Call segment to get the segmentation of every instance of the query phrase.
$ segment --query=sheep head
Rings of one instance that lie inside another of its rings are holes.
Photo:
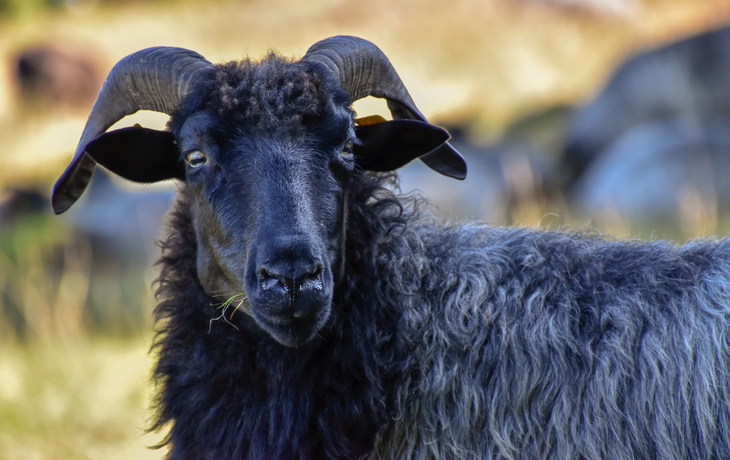
[[[197,241],[197,270],[200,283],[211,296],[221,299],[244,293],[248,300],[245,309],[263,329],[284,346],[298,346],[307,342],[324,326],[330,314],[333,288],[342,269],[346,197],[349,180],[359,170],[392,171],[418,157],[440,173],[462,179],[466,172],[462,157],[446,142],[449,134],[425,121],[382,52],[369,42],[351,37],[333,37],[312,47],[301,61],[290,61],[273,55],[259,62],[245,61],[214,66],[195,53],[177,48],[151,48],[125,58],[112,70],[94,106],[72,162],[56,184],[53,195],[54,211],[63,213],[83,192],[97,163],[134,182],[152,182],[173,178],[182,181],[192,197],[193,224]],[[386,98],[395,120],[358,127],[350,103],[369,94]],[[139,109],[157,110],[171,115],[166,132],[134,127],[105,132],[116,121]]]

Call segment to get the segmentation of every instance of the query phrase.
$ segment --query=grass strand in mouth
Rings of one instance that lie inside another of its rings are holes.
[[[247,300],[247,296],[246,298],[244,293],[240,293],[235,295],[234,295],[227,299],[224,303],[217,307],[215,308],[219,309],[222,308],[226,308],[233,300],[239,297],[244,296],[244,298],[241,300],[236,308],[237,309],[243,301]]]
[[[237,303],[231,316],[231,319],[238,309],[239,309],[243,302],[247,300],[245,293],[238,293],[240,294],[233,295],[220,305],[215,308],[218,309],[223,309],[221,313],[218,317],[211,318],[209,322],[209,328],[208,333],[211,333],[212,325],[213,321],[217,321],[223,319],[227,323],[236,329],[240,331],[240,329],[232,323],[225,316],[226,311],[233,301],[235,299],[243,296],[243,298]]]

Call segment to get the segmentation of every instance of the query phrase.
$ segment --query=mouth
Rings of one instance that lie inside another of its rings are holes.
[[[333,291],[333,281],[329,266],[310,256],[304,264],[296,261],[289,263],[283,263],[266,259],[265,263],[251,263],[244,275],[244,285],[250,304],[250,311],[257,325],[279,343],[288,347],[298,347],[310,342],[324,326],[330,316]],[[252,255],[249,260],[255,260]]]
[[[254,304],[251,309],[253,317],[259,326],[281,344],[288,347],[296,347],[304,345],[316,336],[329,318],[330,308],[329,304],[321,305],[314,312],[310,307],[306,314],[300,314],[301,310],[294,309],[282,312],[264,308],[257,308]]]

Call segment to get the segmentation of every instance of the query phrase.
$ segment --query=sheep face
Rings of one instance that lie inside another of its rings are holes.
[[[343,267],[347,187],[351,176],[367,170],[390,171],[441,146],[449,137],[445,130],[415,120],[397,120],[357,127],[347,94],[318,67],[272,57],[259,63],[245,62],[222,65],[204,88],[187,98],[172,116],[166,132],[134,127],[106,133],[85,146],[94,161],[129,179],[144,183],[173,177],[183,181],[192,198],[193,224],[196,233],[198,278],[206,291],[220,302],[235,296],[248,298],[238,307],[249,313],[257,325],[284,346],[303,346],[325,325],[332,308],[332,293]]]
[[[353,148],[356,141],[352,111],[348,107],[347,96],[336,88],[328,88],[321,76],[303,66],[273,56],[261,63],[231,63],[221,67],[209,89],[196,97],[193,110],[204,107],[194,114],[175,116],[170,125],[174,133],[179,157],[184,164],[184,180],[194,196],[192,206],[197,242],[197,266],[200,282],[209,294],[221,301],[242,293],[247,299],[239,307],[248,312],[259,326],[284,346],[298,346],[310,340],[325,323],[330,314],[334,277],[342,263],[344,200],[348,180],[355,167]]]
[[[222,301],[236,294],[245,293],[248,300],[241,305],[265,331],[285,346],[297,346],[307,342],[324,325],[330,313],[334,274],[341,267],[345,192],[349,177],[355,165],[352,152],[354,137],[350,112],[332,107],[327,130],[332,136],[295,136],[288,130],[273,131],[264,136],[252,134],[246,126],[239,126],[235,137],[217,131],[221,123],[207,113],[196,114],[185,122],[178,140],[181,156],[186,163],[185,179],[194,196],[193,213],[198,244],[197,263],[199,279],[208,293]]]

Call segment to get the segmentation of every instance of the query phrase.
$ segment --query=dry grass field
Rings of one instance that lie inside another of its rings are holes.
[[[333,34],[355,34],[376,42],[390,57],[422,111],[434,120],[468,120],[486,137],[494,134],[516,116],[558,103],[570,103],[590,95],[616,63],[630,50],[660,43],[722,23],[730,17],[729,0],[614,0],[602,2],[583,0],[412,0],[355,2],[342,0],[221,0],[197,3],[189,0],[125,1],[75,0],[72,8],[34,9],[28,7],[0,20],[0,99],[0,134],[4,141],[0,154],[5,166],[0,169],[0,184],[29,180],[52,181],[66,163],[77,142],[88,109],[30,111],[19,105],[13,93],[10,67],[13,55],[26,46],[39,43],[61,44],[96,56],[104,75],[119,58],[148,46],[169,45],[194,49],[215,63],[248,55],[258,57],[273,48],[287,55],[302,55],[313,42]]]
[[[161,451],[147,449],[162,439],[162,435],[144,435],[144,429],[151,387],[148,383],[151,361],[147,355],[148,341],[145,337],[122,340],[78,338],[72,342],[18,344],[4,343],[0,355],[0,456],[3,460],[70,459],[154,459],[162,457]]]
[[[12,59],[22,48],[44,42],[79,50],[95,58],[102,75],[119,59],[146,46],[169,45],[194,49],[214,62],[264,54],[272,48],[286,55],[301,55],[315,41],[334,34],[355,34],[374,41],[389,55],[423,113],[436,122],[468,124],[477,142],[489,142],[515,117],[559,104],[571,104],[589,97],[626,53],[700,31],[730,21],[730,0],[371,0],[364,2],[341,0],[94,1],[84,0],[61,2],[0,0],[0,188],[33,184],[47,191],[68,162],[80,135],[89,107],[32,107],[22,102],[13,86]],[[164,452],[146,448],[160,441],[164,434],[144,434],[153,387],[149,381],[152,358],[147,354],[151,338],[150,314],[152,294],[145,292],[140,330],[108,334],[90,328],[80,309],[89,283],[82,250],[65,257],[74,262],[52,290],[41,266],[48,248],[67,237],[60,228],[32,222],[21,231],[0,228],[0,294],[11,292],[20,305],[28,332],[19,338],[12,325],[0,318],[0,460],[160,459]],[[548,210],[528,202],[522,222],[533,224],[541,221]],[[383,112],[383,101],[365,100],[355,106],[360,113]],[[165,118],[156,114],[139,114],[134,120],[151,127],[163,126]],[[145,275],[148,290],[155,273]]]

